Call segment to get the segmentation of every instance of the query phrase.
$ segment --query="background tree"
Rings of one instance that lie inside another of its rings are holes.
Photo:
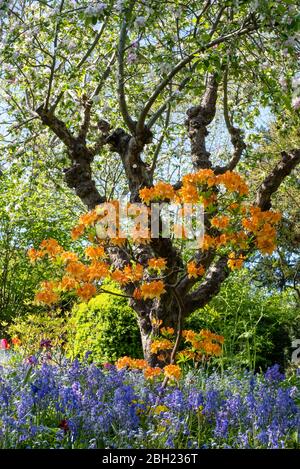
[[[3,47],[3,69],[2,76],[4,128],[11,140],[4,142],[5,167],[18,156],[14,152],[21,142],[26,156],[34,138],[43,143],[52,172],[63,167],[65,181],[90,211],[102,202],[118,197],[118,188],[128,187],[131,202],[139,202],[142,188],[151,188],[158,177],[164,177],[167,160],[175,191],[181,188],[182,168],[189,168],[196,172],[209,168],[218,176],[235,169],[247,154],[244,135],[247,127],[252,125],[259,107],[268,106],[275,116],[290,111],[296,126],[298,119],[299,99],[293,86],[299,44],[296,35],[299,25],[299,16],[294,2],[247,1],[165,2],[121,1],[95,2],[57,1],[45,3],[25,0],[16,4],[6,0],[2,5]],[[134,252],[126,246],[109,248],[110,259],[116,269],[123,269],[133,259],[144,267],[151,258],[166,258],[167,293],[159,298],[144,300],[133,298],[134,282],[125,284],[125,291],[138,315],[145,355],[150,362],[155,360],[150,351],[154,316],[168,326],[178,325],[178,316],[184,316],[205,305],[218,291],[229,274],[227,253],[223,254],[213,246],[206,250],[200,249],[193,256],[194,267],[206,269],[202,277],[188,275],[185,266],[187,257],[171,240],[160,237],[151,241],[150,245],[135,245]],[[261,182],[253,198],[257,208],[263,212],[271,208],[271,197],[299,162],[300,148],[288,148]],[[232,144],[224,151],[210,153],[207,149],[208,128],[215,118],[222,113]],[[120,168],[110,173],[104,185],[92,177],[96,169],[109,167]],[[187,161],[184,165],[173,165],[167,157],[176,146]],[[210,223],[214,213],[206,213],[206,234],[216,236],[215,228]]]

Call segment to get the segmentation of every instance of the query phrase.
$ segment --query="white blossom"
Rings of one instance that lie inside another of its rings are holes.
[[[145,26],[146,21],[145,17],[141,16],[138,16],[135,21],[135,26],[137,27],[141,27]]]
[[[159,65],[159,69],[162,74],[166,74],[170,72],[172,68],[172,65],[168,63],[163,63]]]
[[[283,89],[286,90],[287,88],[287,81],[284,77],[280,77],[278,81],[278,82]]]
[[[115,6],[116,10],[118,11],[122,11],[122,10],[124,6],[124,0],[118,0]]]
[[[300,96],[293,98],[292,102],[292,106],[294,110],[296,110],[300,109]]]
[[[100,96],[98,95],[94,95],[92,99],[93,103],[99,103],[100,101]]]
[[[107,5],[106,3],[99,3],[96,7],[95,5],[94,11],[95,9],[96,14],[100,14],[106,9]]]
[[[134,64],[133,63],[137,62],[138,58],[136,53],[135,51],[131,51],[131,53],[130,51],[127,58],[127,62],[130,64]]]
[[[295,76],[292,81],[292,85],[293,89],[295,89],[300,86],[300,76]]]

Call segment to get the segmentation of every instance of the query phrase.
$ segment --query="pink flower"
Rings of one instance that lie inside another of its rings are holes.
[[[0,349],[4,349],[5,350],[10,348],[10,346],[7,340],[5,339],[1,339],[0,342]]]

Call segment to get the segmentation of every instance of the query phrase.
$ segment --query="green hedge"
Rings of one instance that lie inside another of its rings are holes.
[[[99,362],[113,362],[122,356],[127,355],[137,358],[142,357],[142,349],[139,329],[135,312],[130,307],[126,298],[103,293],[90,300],[88,303],[82,303],[74,308],[74,312],[73,319],[75,323],[76,332],[73,352],[81,358],[85,356],[86,352],[91,352],[90,359]],[[121,293],[116,287],[109,285],[108,289],[117,293]]]

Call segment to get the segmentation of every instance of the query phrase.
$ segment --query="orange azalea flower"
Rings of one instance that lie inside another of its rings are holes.
[[[146,360],[142,359],[131,359],[131,368],[136,369],[144,369],[147,365],[147,364]]]
[[[204,251],[209,249],[213,247],[215,247],[216,239],[207,234],[204,234],[202,242],[202,246],[199,247]]]
[[[152,326],[155,328],[160,328],[158,327],[162,324],[162,320],[158,320],[157,318],[152,318],[151,321]]]
[[[82,225],[86,226],[93,225],[98,218],[98,216],[95,210],[93,210],[89,212],[80,216],[79,220],[79,224]]]
[[[209,187],[215,184],[215,176],[213,170],[209,169],[202,169],[196,173],[195,174],[195,181],[198,183],[207,183]]]
[[[163,281],[159,280],[160,281],[153,281],[149,283],[142,284],[140,288],[143,299],[147,299],[147,298],[151,299],[158,298],[165,292],[164,285]]]
[[[137,300],[141,300],[142,298],[141,292],[139,288],[135,288],[134,292],[133,293],[133,298]]]
[[[154,194],[155,198],[162,199],[168,199],[172,200],[175,194],[175,193],[174,189],[172,185],[161,181],[159,181],[154,187]]]
[[[234,253],[230,253],[229,255],[229,259],[227,263],[228,267],[233,270],[239,269],[242,267],[243,263],[246,258],[245,256],[241,255],[238,256],[238,255]]]
[[[80,224],[76,226],[71,230],[71,237],[73,240],[77,240],[84,232],[85,230],[85,226],[82,224]]]
[[[230,220],[229,217],[224,215],[224,216],[219,217],[215,217],[211,219],[211,225],[219,229],[226,229],[228,226]]]
[[[88,270],[87,268],[82,262],[78,261],[71,261],[65,268],[66,272],[67,272],[71,275],[78,280],[84,280],[84,279],[86,276]]]
[[[180,379],[181,375],[181,370],[179,366],[177,365],[169,364],[171,365],[166,365],[163,370],[166,377],[173,380],[173,379],[178,380]]]
[[[199,334],[202,338],[206,338],[211,340],[215,340],[221,343],[224,343],[224,337],[220,335],[215,334],[208,330],[204,329],[202,329],[199,333]]]
[[[194,340],[196,336],[196,333],[194,331],[190,330],[183,330],[182,333],[183,338],[184,336],[185,341],[189,341],[190,342]]]
[[[162,372],[161,368],[157,367],[147,367],[144,371],[144,375],[145,379],[152,379],[156,377],[161,375],[162,373]]]
[[[143,276],[143,266],[140,264],[136,264],[135,266],[127,265],[124,267],[123,271],[124,275],[127,280],[132,282],[141,280]]]
[[[50,239],[43,240],[40,245],[40,248],[45,251],[49,256],[54,257],[63,251],[63,249],[55,239],[51,238],[48,238]]]
[[[86,248],[85,251],[86,256],[92,259],[96,259],[101,258],[106,256],[105,251],[103,246],[90,246]]]
[[[188,203],[197,203],[199,200],[199,196],[198,191],[196,186],[191,184],[187,185],[184,184],[182,188],[177,191],[177,193],[180,197],[183,202]]]
[[[217,183],[225,186],[228,192],[237,192],[241,195],[246,195],[250,192],[249,191],[248,187],[243,178],[237,173],[229,171],[224,172],[226,173],[216,176]]]
[[[110,237],[109,241],[110,243],[111,244],[115,246],[121,246],[125,244],[126,242],[126,238],[118,237]]]
[[[66,275],[62,278],[60,286],[63,290],[68,291],[72,290],[78,287],[78,283],[75,279],[70,277]]]
[[[11,340],[12,344],[17,347],[21,346],[21,340],[17,337],[13,337]]]
[[[60,257],[63,261],[67,262],[72,261],[76,261],[78,260],[78,256],[74,253],[72,252],[66,251],[62,253]]]
[[[31,262],[33,263],[42,258],[42,257],[46,254],[41,251],[36,250],[33,248],[32,248],[28,250],[27,254],[30,259]]]
[[[155,196],[155,190],[153,187],[149,188],[146,187],[142,189],[139,192],[140,197],[144,203],[149,204],[149,203]]]
[[[117,269],[111,273],[111,279],[121,284],[125,284],[129,282],[129,280],[125,274],[124,273],[124,272],[119,269]]]
[[[187,264],[187,270],[189,279],[190,278],[196,278],[203,275],[205,273],[205,269],[203,265],[201,265],[198,267],[197,267],[195,262],[193,261],[192,261]]]
[[[236,247],[236,248],[243,249],[247,249],[248,245],[248,238],[246,234],[242,231],[240,231],[233,235],[232,240],[233,238],[233,242]]]
[[[50,290],[45,290],[37,293],[36,293],[35,297],[35,301],[42,304],[50,305],[54,304],[58,302],[59,298],[58,294]]]
[[[157,339],[152,342],[151,345],[150,350],[151,348],[151,352],[156,354],[158,351],[165,350],[171,350],[173,347],[173,345],[171,341],[167,339]]]
[[[239,204],[237,203],[231,203],[228,208],[229,208],[230,211],[234,211],[238,209],[239,208]]]
[[[149,268],[153,269],[154,270],[164,270],[166,267],[166,259],[162,258],[152,258],[148,260],[148,264]]]
[[[136,359],[126,356],[119,358],[116,363],[116,368],[119,369],[123,368],[128,367],[132,369],[143,369],[148,366],[146,360],[142,359]]]
[[[177,356],[179,360],[180,359],[184,359],[193,360],[201,358],[201,356],[197,351],[197,353],[191,350],[190,350],[186,349],[188,350],[183,350],[179,352]]]
[[[268,223],[266,223],[256,234],[256,244],[259,250],[264,254],[272,254],[276,247],[275,240],[276,232],[274,228]]]
[[[217,195],[214,193],[207,197],[206,197],[202,195],[200,199],[204,207],[205,208],[209,207],[209,206],[214,204],[217,200]]]
[[[84,284],[76,290],[76,293],[82,300],[86,301],[95,296],[96,292],[96,288],[93,284],[87,283]]]
[[[175,332],[173,327],[162,327],[160,331],[161,334],[164,335],[173,335],[174,333]]]
[[[127,356],[122,356],[124,357],[121,357],[117,360],[116,365],[115,363],[117,369],[121,369],[126,367],[129,366],[130,366],[132,360],[131,358]]]
[[[86,276],[89,281],[92,281],[97,279],[101,279],[107,277],[109,273],[109,265],[103,262],[93,261],[91,265],[87,268],[87,271]]]

